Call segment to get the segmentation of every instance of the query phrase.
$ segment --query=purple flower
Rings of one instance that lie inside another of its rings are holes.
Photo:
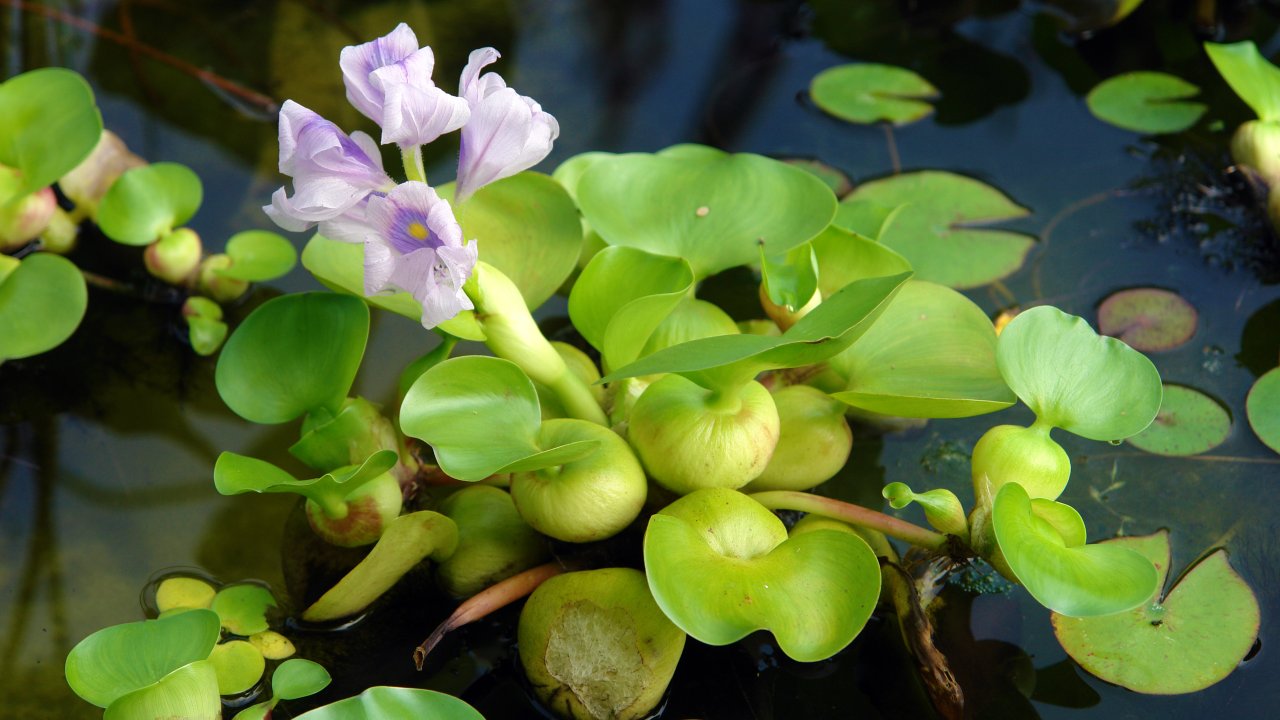
[[[508,87],[503,79],[495,73],[480,74],[481,69],[495,61],[501,55],[491,47],[473,50],[460,79],[460,93],[470,106],[472,116],[462,130],[456,197],[460,203],[484,185],[528,169],[546,157],[559,133],[559,127],[555,118],[542,110],[539,104]]]
[[[377,144],[368,135],[358,132],[349,137],[332,123],[292,100],[287,100],[281,109],[279,118],[280,172],[293,178],[294,196],[288,197],[283,186],[272,195],[272,204],[263,209],[282,229],[301,232],[321,222],[321,232],[327,234],[327,224],[359,213],[359,206],[373,193],[389,189],[394,183],[383,169]]]
[[[450,319],[460,312],[475,307],[462,290],[477,261],[477,249],[475,239],[464,245],[462,231],[448,202],[440,198],[432,188],[422,182],[406,182],[384,196],[369,197],[366,220],[371,230],[365,239],[365,294],[369,295],[396,290],[408,291],[423,306],[422,323],[428,329]]]
[[[429,47],[419,48],[416,36],[403,22],[386,36],[364,44],[344,48],[339,58],[349,101],[363,114],[381,125],[383,130],[381,143],[395,143],[407,147],[429,143],[443,134],[461,128],[470,116],[470,108],[465,100],[451,95],[436,87],[431,78],[434,67],[434,55]]]

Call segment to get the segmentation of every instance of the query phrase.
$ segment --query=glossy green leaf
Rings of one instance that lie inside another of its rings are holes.
[[[808,662],[829,658],[853,640],[869,618],[880,594],[879,562],[864,541],[854,534],[823,529],[787,537],[781,520],[742,493],[725,489],[702,489],[687,495],[651,517],[644,539],[645,568],[654,599],[672,621],[691,636],[707,644],[726,645],[756,630],[766,629],[773,633],[783,651],[793,659]]]
[[[961,294],[941,285],[913,280],[906,283],[877,322],[848,349],[830,360],[831,367],[849,380],[845,390],[831,395],[854,407],[886,415],[939,418],[964,417],[997,411],[1016,403],[1016,397],[1003,380],[996,364],[997,339],[991,321],[977,305]]]
[[[396,292],[391,294],[366,297],[364,291],[363,247],[358,244],[340,242],[316,234],[308,242],[301,255],[302,265],[321,283],[332,290],[353,295],[372,305],[410,319],[420,323],[422,312],[421,306],[408,292]],[[456,317],[439,325],[436,329],[467,340],[482,341],[486,338],[476,321],[472,311],[463,311]]]
[[[222,627],[232,634],[246,637],[270,629],[266,617],[268,609],[277,605],[276,601],[270,590],[263,586],[253,583],[242,583],[227,586],[220,590],[213,599],[211,608],[218,614]]]
[[[208,657],[219,636],[219,622],[217,614],[209,610],[196,609],[186,611],[161,619],[115,625],[95,632],[78,643],[68,655],[64,671],[67,682],[80,697],[90,703],[105,708],[123,696],[158,682],[177,669]]]
[[[962,289],[981,286],[1008,276],[1021,266],[1035,239],[1022,234],[985,228],[987,224],[1026,216],[1029,212],[996,189],[974,179],[943,171],[921,171],[897,175],[860,185],[843,203],[867,201],[888,208],[906,205],[878,237],[879,242],[896,251],[909,261],[920,279]]]
[[[434,720],[484,720],[483,716],[462,700],[446,694],[424,689],[378,686],[367,689],[359,695],[318,708],[297,716],[296,720],[401,720],[405,718],[420,718]]]
[[[850,122],[864,124],[885,121],[900,126],[922,119],[933,112],[933,106],[924,100],[936,99],[940,94],[935,87],[916,73],[901,67],[869,63],[861,63],[838,66],[822,71],[811,81],[810,94],[816,105],[828,113]]]
[[[1093,440],[1116,441],[1135,435],[1151,423],[1160,407],[1162,388],[1158,371],[1148,358],[1118,340],[1097,335],[1082,318],[1070,315],[1050,306],[1040,306],[1021,313],[1004,328],[997,344],[997,363],[1002,376],[1016,395],[1036,413],[1040,421]]]
[[[263,230],[249,230],[237,233],[228,240],[225,252],[232,260],[231,267],[216,271],[220,275],[232,278],[254,282],[268,281],[285,275],[293,268],[297,261],[297,251],[289,241],[277,233]]]
[[[348,296],[329,293],[300,293],[275,298],[258,307],[241,324],[227,341],[218,361],[215,380],[219,393],[228,406],[242,417],[253,422],[271,424],[286,422],[316,408],[325,408],[337,413],[353,382],[363,356],[369,328],[369,313],[363,302]]]
[[[361,612],[395,584],[402,576],[428,556],[438,561],[450,556],[456,548],[458,536],[456,524],[447,517],[431,511],[420,511],[401,516],[390,522],[370,553],[333,587],[302,613],[302,619],[317,622],[339,619]]]
[[[658,326],[692,290],[694,280],[692,270],[687,262],[680,258],[657,255],[631,247],[608,247],[596,254],[583,270],[569,296],[569,315],[576,329],[603,354],[605,367],[620,367],[636,359]]]
[[[1192,388],[1166,384],[1163,388],[1163,395],[1160,408],[1153,422],[1145,430],[1127,439],[1129,443],[1145,451],[1161,455],[1182,456],[1199,454],[1209,451],[1224,442],[1231,430],[1231,418],[1225,407],[1210,397]]]
[[[1274,451],[1280,454],[1280,368],[1267,372],[1253,385],[1248,394],[1246,404],[1247,417],[1251,427],[1260,440]]]
[[[795,167],[805,170],[819,179],[832,190],[837,197],[841,197],[852,191],[853,185],[848,175],[843,171],[820,160],[807,158],[783,158],[782,161]]]
[[[265,659],[260,651],[247,641],[235,640],[216,645],[208,660],[213,664],[217,678],[218,692],[222,695],[239,695],[254,687],[262,677],[265,670]]]
[[[884,231],[907,205],[886,206],[874,201],[848,197],[838,205],[837,213],[832,224],[837,228],[844,229],[871,241],[878,242]]]
[[[73,169],[94,149],[102,132],[102,120],[90,86],[79,74],[67,69],[50,67],[33,70],[13,77],[0,84],[0,106],[5,109],[0,115],[0,164],[17,169],[22,172],[24,195],[48,186]]]
[[[183,165],[169,162],[161,162],[130,169],[119,177],[104,196],[99,206],[97,220],[102,232],[115,241],[128,245],[142,246],[152,243],[188,221],[200,207],[203,197],[203,188],[199,177],[190,169]]]
[[[1145,603],[1127,613],[1095,618],[1076,618],[1053,614],[1053,629],[1064,649],[1087,671],[1106,681],[1139,692],[1155,694],[1179,694],[1199,691],[1227,677],[1253,648],[1259,631],[1260,611],[1258,600],[1245,581],[1230,567],[1225,550],[1216,550],[1191,566],[1163,598],[1158,591],[1165,586],[1170,567],[1170,541],[1166,530],[1148,536],[1116,538],[1102,544],[1126,548],[1146,556],[1156,567],[1159,575],[1157,590]]]
[[[224,496],[248,493],[294,493],[315,501],[322,507],[331,507],[341,502],[365,484],[377,479],[392,469],[398,461],[397,452],[390,450],[381,450],[372,454],[358,466],[344,466],[316,478],[300,480],[268,462],[226,451],[220,453],[215,463],[214,474],[215,489]]]
[[[269,720],[269,714],[276,703],[270,700],[251,705],[240,710],[235,714],[232,720]]]
[[[762,282],[767,296],[775,305],[784,307],[791,311],[804,307],[812,298],[818,287],[818,266],[816,256],[811,244],[806,243],[781,254],[771,256],[761,247]]]
[[[1148,134],[1177,133],[1192,127],[1208,108],[1204,103],[1187,101],[1201,92],[1198,87],[1178,77],[1160,72],[1138,71],[1109,78],[1093,88],[1085,98],[1091,113],[1100,120],[1120,128]]]
[[[699,279],[733,267],[756,262],[761,241],[769,253],[782,253],[813,238],[829,224],[837,206],[834,195],[820,180],[800,169],[758,155],[695,151],[664,155],[629,154],[599,159],[583,174],[578,185],[578,199],[587,222],[608,244],[638,248],[656,254],[686,259]]]
[[[1280,121],[1280,70],[1260,53],[1252,40],[1230,44],[1204,43],[1205,51],[1219,72],[1238,96],[1264,121]]]
[[[485,485],[472,485],[452,493],[437,508],[458,525],[459,540],[457,550],[437,567],[437,578],[446,592],[456,597],[469,597],[501,580],[546,561],[549,551],[546,541],[521,516],[510,494],[502,489]]]
[[[222,717],[217,677],[213,663],[207,659],[187,664],[171,672],[156,683],[132,692],[117,699],[108,706],[102,720],[133,720],[157,718],[180,718],[184,720],[218,720]]]
[[[684,296],[655,329],[640,352],[641,357],[683,343],[703,338],[727,335],[735,335],[741,332],[731,317],[716,305],[690,296]]]
[[[321,664],[305,659],[296,658],[287,660],[276,668],[271,679],[272,692],[275,697],[285,700],[292,700],[318,693],[330,684],[331,678],[329,673]]]
[[[818,285],[823,297],[829,297],[854,280],[898,274],[911,271],[911,265],[898,253],[866,237],[833,224],[811,242],[818,265]]]
[[[906,483],[894,482],[885,486],[882,491],[882,496],[889,501],[893,509],[903,509],[913,502],[917,503],[921,506],[930,525],[942,532],[963,538],[967,537],[968,529],[965,511],[959,500],[953,492],[940,488],[916,494]]]
[[[194,352],[199,355],[205,357],[211,356],[219,350],[228,335],[229,327],[223,321],[199,316],[186,317],[188,325],[188,338]]]
[[[1136,288],[1117,292],[1105,299],[1098,308],[1098,327],[1101,334],[1117,337],[1134,349],[1145,352],[1168,350],[1179,346],[1190,340],[1196,331],[1198,316],[1195,308],[1178,294],[1157,288]]]
[[[190,609],[209,608],[217,592],[214,586],[199,578],[179,575],[166,578],[157,585],[155,597],[155,607],[161,613],[174,609]]]
[[[540,448],[537,437],[541,422],[541,412],[533,382],[512,362],[483,356],[466,356],[447,360],[425,372],[413,385],[403,401],[400,414],[401,427],[406,434],[424,441],[433,447],[439,467],[452,478],[475,482],[497,473],[540,469],[580,459],[594,451],[599,443],[591,441],[575,442],[552,448]]]
[[[861,280],[847,286],[824,301],[781,336],[727,335],[705,338],[677,345],[645,357],[606,376],[604,382],[657,373],[678,373],[709,389],[742,384],[764,370],[814,364],[828,359],[845,349],[870,328],[910,276],[905,273],[894,276]]]
[[[37,253],[24,258],[16,269],[0,280],[0,362],[33,356],[55,348],[70,337],[83,319],[87,306],[87,287],[79,269],[68,259],[47,253]]]
[[[601,159],[613,157],[615,153],[599,152],[592,151],[578,154],[565,160],[552,172],[552,178],[559,182],[566,191],[576,202],[578,185],[582,177],[591,166]]]
[[[997,543],[1009,567],[1032,596],[1043,605],[1058,613],[1075,617],[1093,617],[1130,610],[1149,599],[1158,586],[1157,572],[1148,559],[1124,547],[1109,544],[1069,545],[1054,524],[1044,519],[1034,510],[1032,501],[1020,484],[1010,482],[1002,486],[994,502],[992,522]],[[1070,529],[1071,541],[1084,539],[1083,523],[1076,514],[1077,528]],[[1056,519],[1061,522],[1066,516],[1059,514]]]

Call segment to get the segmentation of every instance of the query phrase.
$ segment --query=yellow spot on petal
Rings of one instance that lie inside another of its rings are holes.
[[[418,240],[426,240],[430,232],[422,223],[414,222],[409,224],[407,229],[410,236]]]

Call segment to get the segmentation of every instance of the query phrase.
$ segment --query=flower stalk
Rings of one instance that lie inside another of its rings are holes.
[[[796,491],[769,491],[751,494],[750,497],[771,510],[794,510],[842,521],[850,524],[880,532],[888,536],[931,550],[941,549],[948,543],[948,536],[916,525],[871,509],[833,499]]]

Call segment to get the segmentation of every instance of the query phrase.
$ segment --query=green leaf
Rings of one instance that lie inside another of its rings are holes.
[[[24,195],[48,186],[73,169],[93,150],[102,132],[102,120],[90,86],[78,73],[62,68],[42,68],[20,74],[0,84],[0,106],[5,109],[0,115],[0,164],[18,169],[22,174],[24,191],[18,194]]]
[[[289,241],[277,233],[261,230],[248,230],[236,234],[228,240],[225,252],[233,261],[230,267],[215,271],[220,275],[231,278],[254,282],[268,281],[285,275],[293,268],[297,261],[297,252]]]
[[[286,422],[316,408],[325,408],[337,413],[353,382],[363,356],[369,328],[369,313],[363,302],[349,296],[327,293],[301,293],[274,298],[260,306],[244,320],[228,340],[218,361],[215,379],[219,393],[226,404],[240,416],[253,422],[271,424]]]
[[[1002,486],[996,497],[992,514],[992,523],[999,548],[1012,571],[1037,601],[1058,613],[1075,617],[1101,616],[1130,610],[1149,599],[1158,586],[1158,575],[1150,561],[1137,552],[1111,544],[1069,545],[1055,525],[1033,510],[1033,503],[1022,486],[1014,481]],[[1072,542],[1084,539],[1083,523],[1076,513],[1074,522],[1079,524],[1069,532]],[[1068,516],[1059,513],[1055,519],[1061,523]]]
[[[224,321],[198,316],[191,316],[186,318],[188,325],[188,338],[194,352],[199,355],[205,357],[211,356],[216,353],[226,339],[229,329]]]
[[[1247,417],[1251,427],[1260,440],[1275,452],[1280,453],[1280,367],[1266,373],[1253,385],[1248,394],[1246,404]]]
[[[694,280],[692,269],[684,259],[657,255],[631,247],[608,247],[596,254],[582,272],[569,296],[568,311],[574,326],[603,355],[605,367],[620,367],[638,358],[653,332],[692,290]]]
[[[578,154],[565,160],[552,172],[552,178],[559,182],[576,204],[578,185],[582,177],[591,166],[601,159],[613,157],[615,153],[599,152],[592,151]]]
[[[324,508],[331,505],[324,500],[340,501],[354,493],[358,488],[390,471],[398,461],[397,452],[390,450],[382,450],[371,454],[360,466],[345,466],[316,478],[300,480],[268,462],[226,451],[220,453],[215,464],[214,473],[215,489],[224,496],[248,493],[294,493],[314,500]]]
[[[885,121],[900,126],[922,119],[933,112],[933,107],[923,100],[936,99],[940,94],[935,87],[916,73],[901,67],[869,63],[861,63],[838,66],[822,71],[811,80],[810,95],[818,107],[832,115],[850,122],[864,124]]]
[[[809,158],[783,158],[782,161],[795,167],[805,170],[819,179],[832,190],[837,197],[841,197],[852,191],[853,185],[848,175],[843,171],[820,160]]]
[[[97,221],[104,234],[122,244],[138,246],[150,244],[188,221],[200,207],[203,197],[203,189],[199,177],[185,165],[169,162],[162,162],[129,169],[116,180],[103,198],[98,210]]]
[[[691,636],[710,645],[730,644],[761,628],[771,631],[788,657],[804,662],[826,659],[850,643],[865,625],[880,595],[879,561],[863,540],[854,534],[824,529],[788,536],[780,519],[742,493],[725,489],[700,489],[676,501],[651,518],[644,539],[645,568],[655,600],[670,619]]]
[[[855,280],[892,275],[911,271],[911,265],[898,253],[864,236],[833,224],[811,242],[818,265],[818,287],[825,299]]]
[[[608,244],[632,247],[656,254],[687,259],[698,279],[757,260],[761,241],[769,254],[783,253],[813,238],[829,224],[837,206],[834,195],[822,182],[803,170],[758,155],[695,151],[663,155],[630,154],[597,159],[581,177],[577,189],[579,204],[588,223]]]
[[[1093,115],[1098,119],[1120,128],[1148,134],[1177,133],[1192,127],[1208,108],[1202,103],[1185,101],[1201,92],[1198,87],[1178,77],[1160,72],[1139,71],[1127,73],[1107,79],[1092,89],[1086,97],[1086,102]]]
[[[1199,691],[1227,677],[1253,648],[1259,630],[1260,610],[1258,601],[1246,582],[1230,567],[1225,550],[1214,551],[1188,569],[1163,599],[1157,593],[1166,583],[1171,557],[1168,533],[1163,530],[1148,536],[1118,538],[1102,543],[1138,552],[1154,563],[1159,575],[1157,590],[1144,604],[1126,613],[1094,618],[1076,618],[1053,614],[1054,631],[1063,647],[1085,670],[1106,681],[1138,692],[1154,694],[1179,694]]]
[[[208,660],[213,664],[217,678],[218,691],[220,695],[239,695],[254,687],[262,677],[265,670],[265,659],[260,651],[247,641],[235,640],[216,645]]]
[[[1134,349],[1145,352],[1168,350],[1179,346],[1190,340],[1196,330],[1198,317],[1195,308],[1178,294],[1157,288],[1136,288],[1117,292],[1105,299],[1098,308],[1098,327],[1101,334],[1117,337]]]
[[[422,313],[421,305],[407,292],[396,292],[388,295],[364,296],[363,246],[357,244],[341,242],[316,235],[309,240],[302,253],[301,260],[304,267],[321,283],[332,290],[355,296],[370,304],[420,323]],[[436,329],[467,340],[482,341],[486,338],[477,323],[473,311],[463,311],[455,318],[439,325]]]
[[[105,708],[123,696],[158,682],[177,669],[208,657],[219,637],[219,622],[217,614],[208,610],[197,609],[186,611],[161,619],[115,625],[95,632],[78,643],[69,654],[65,666],[65,677],[74,692],[89,703]]]
[[[220,720],[222,707],[220,702],[217,676],[213,663],[207,659],[187,664],[173,671],[155,683],[118,698],[107,707],[102,720],[134,720],[150,718],[181,718],[185,720]]]
[[[968,535],[968,525],[963,507],[954,493],[945,489],[936,489],[916,494],[906,483],[894,482],[885,486],[882,491],[883,497],[888,500],[894,509],[903,509],[913,502],[918,503],[922,508],[930,525],[942,532],[964,538]]]
[[[276,668],[271,679],[272,692],[275,697],[284,700],[292,700],[318,693],[330,684],[331,676],[321,664],[305,659],[296,658],[287,660]]]
[[[1205,51],[1219,72],[1238,96],[1249,105],[1261,120],[1268,121],[1280,120],[1280,69],[1262,56],[1252,40],[1230,44],[1204,43]]]
[[[438,561],[449,557],[457,547],[457,526],[448,518],[432,511],[420,511],[401,516],[389,523],[382,535],[367,556],[334,586],[303,612],[302,619],[314,622],[333,620],[353,615],[365,609],[390,588],[405,574],[428,556]]]
[[[1152,424],[1138,434],[1127,439],[1129,443],[1145,451],[1161,455],[1180,456],[1194,455],[1206,452],[1216,447],[1226,440],[1231,428],[1231,418],[1226,409],[1219,403],[1203,393],[1188,387],[1165,384],[1160,408]]]
[[[222,627],[232,634],[246,637],[270,629],[266,617],[268,608],[277,606],[276,600],[268,588],[254,583],[241,583],[227,586],[220,590],[213,599],[211,607],[218,615]]]
[[[1017,396],[1033,410],[1041,421],[1093,440],[1116,441],[1135,435],[1151,423],[1160,407],[1162,390],[1159,373],[1149,359],[1118,340],[1097,335],[1082,318],[1070,315],[1050,306],[1040,306],[1021,313],[1004,328],[997,345],[997,363],[1002,376]]]
[[[860,185],[843,203],[866,201],[889,208],[906,205],[883,230],[878,240],[907,259],[917,273],[917,278],[961,289],[981,286],[1008,276],[1021,266],[1035,239],[1019,233],[986,229],[981,225],[1026,216],[1029,210],[1016,204],[999,191],[974,179],[942,171],[920,171],[898,175]]]
[[[849,380],[845,390],[831,396],[854,407],[886,415],[937,418],[965,417],[997,411],[1015,404],[1016,398],[1002,378],[996,364],[997,339],[992,323],[979,307],[955,290],[936,284],[913,280],[906,283],[874,325],[845,351],[830,360],[830,365]]]
[[[769,369],[804,366],[824,361],[844,350],[871,327],[909,277],[907,273],[894,276],[861,280],[853,283],[826,299],[781,336],[727,335],[705,338],[674,346],[640,359],[606,376],[604,382],[657,373],[678,373],[709,389],[738,385]]]
[[[465,356],[444,361],[421,375],[404,398],[400,414],[401,427],[406,434],[424,441],[433,447],[439,467],[451,477],[466,481],[477,481],[498,473],[541,469],[583,458],[596,450],[597,442],[585,441],[549,448],[539,447],[537,437],[541,422],[541,412],[533,382],[512,362],[483,356]]]
[[[818,266],[816,256],[811,243],[806,243],[781,254],[769,256],[761,245],[762,281],[767,295],[774,304],[795,311],[805,306],[813,296],[818,286]]]
[[[847,198],[839,204],[832,226],[850,231],[856,235],[877,243],[884,231],[906,205],[885,206],[873,201]]]
[[[296,720],[401,720],[405,718],[429,718],[433,720],[484,720],[483,716],[462,700],[446,694],[424,689],[378,686],[367,689],[359,695],[318,708],[297,716]]]
[[[79,269],[68,259],[47,253],[37,253],[27,257],[0,282],[0,361],[25,358],[51,350],[61,344],[73,334],[83,318],[87,307],[87,288]]]

